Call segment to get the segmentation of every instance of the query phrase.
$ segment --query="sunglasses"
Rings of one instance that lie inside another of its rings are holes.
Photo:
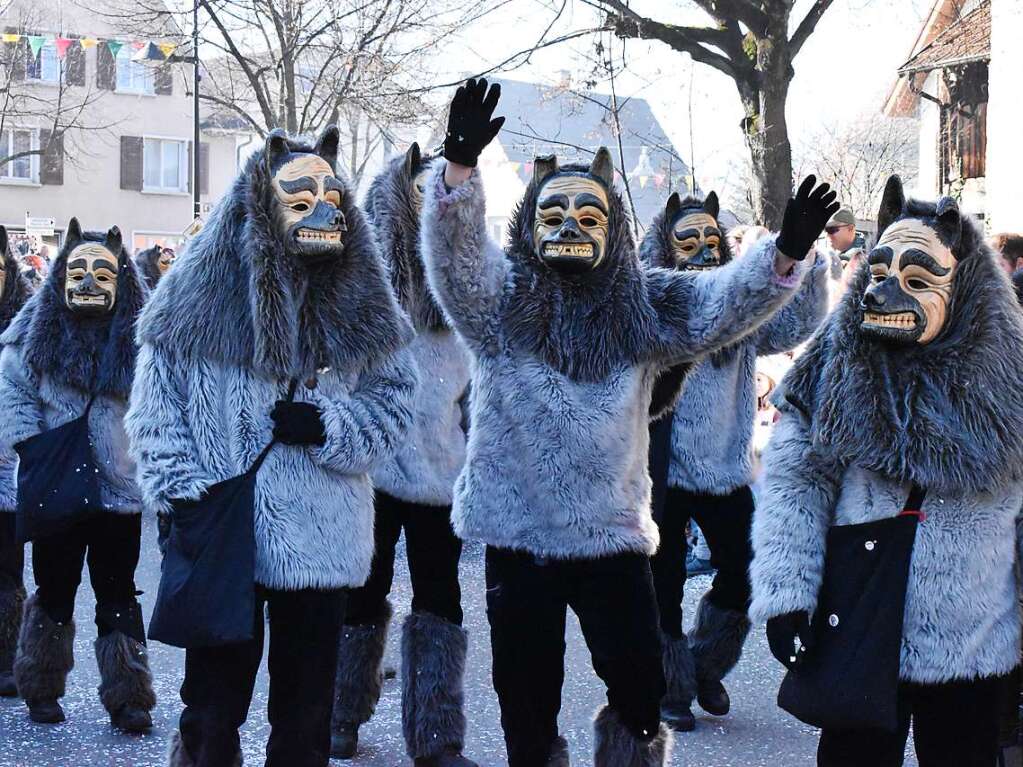
[[[840,225],[836,226],[831,226],[825,227],[825,232],[828,234],[834,234],[845,228],[851,225]]]

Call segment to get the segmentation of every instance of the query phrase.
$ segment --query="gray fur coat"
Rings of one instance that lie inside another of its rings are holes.
[[[145,503],[158,510],[168,510],[172,499],[197,499],[210,485],[245,472],[271,438],[273,404],[285,397],[291,377],[300,381],[294,400],[313,403],[320,410],[326,434],[325,445],[275,445],[257,475],[255,495],[256,580],[275,589],[359,587],[368,576],[373,549],[373,490],[369,472],[398,448],[409,426],[417,372],[406,346],[412,335],[409,323],[394,300],[370,228],[346,187],[341,205],[347,224],[344,255],[312,273],[293,261],[274,224],[264,150],[256,153],[199,235],[164,278],[143,312],[137,329],[142,345],[126,423]],[[289,140],[290,151],[316,152],[335,165],[337,133],[330,128],[315,148]]]
[[[775,354],[790,350],[809,337],[827,313],[827,259],[819,256],[794,299],[752,334],[733,346],[700,362],[690,371],[674,413],[672,428],[668,484],[694,492],[724,495],[752,481],[752,436],[756,405],[756,360],[758,356]]]
[[[433,291],[473,356],[471,422],[467,461],[455,488],[453,523],[459,537],[556,558],[593,558],[623,552],[654,553],[659,537],[649,510],[650,480],[647,472],[648,414],[653,383],[659,371],[732,342],[751,331],[788,300],[798,288],[803,272],[779,279],[774,272],[775,246],[770,239],[747,258],[711,272],[694,275],[640,267],[620,198],[612,190],[606,263],[580,283],[557,277],[536,261],[530,237],[537,188],[531,184],[512,224],[512,239],[505,253],[487,236],[484,197],[479,173],[449,193],[443,183],[444,163],[438,163],[427,186],[423,217],[423,253]]]
[[[754,518],[751,617],[759,622],[792,611],[814,612],[823,573],[828,527],[870,521],[895,515],[902,509],[914,482],[927,490],[910,567],[901,652],[901,678],[913,682],[932,683],[1004,674],[1020,662],[1020,632],[1017,531],[1023,497],[1023,409],[1017,394],[1023,387],[1023,319],[1010,289],[973,222],[963,219],[963,246],[950,304],[953,319],[937,338],[926,346],[893,351],[859,334],[859,301],[870,277],[867,265],[862,264],[845,297],[783,382],[775,397],[782,414],[766,451],[766,483]]]
[[[3,291],[0,295],[0,335],[7,328],[13,318],[20,310],[31,294],[31,289],[26,279],[21,275],[17,264],[6,243],[6,232],[4,234],[5,251],[2,255],[2,266],[6,274]],[[13,511],[16,503],[16,479],[17,457],[14,452],[0,443],[0,512]]]

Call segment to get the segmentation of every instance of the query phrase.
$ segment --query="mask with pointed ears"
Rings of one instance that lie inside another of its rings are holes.
[[[679,270],[703,270],[715,268],[723,263],[722,234],[718,221],[720,209],[717,195],[712,190],[702,202],[688,197],[684,203],[677,192],[671,195],[666,203],[665,217],[670,223],[670,246],[676,266]]]
[[[122,236],[117,226],[111,227],[102,242],[84,240],[79,222],[73,217],[68,224],[67,235],[70,250],[66,263],[64,293],[67,306],[75,314],[85,317],[101,317],[111,313],[116,302],[119,270],[119,258],[122,248]]]

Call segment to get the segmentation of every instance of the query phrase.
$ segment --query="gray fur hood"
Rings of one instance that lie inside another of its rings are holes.
[[[4,288],[0,297],[0,332],[6,329],[14,317],[21,309],[32,293],[29,283],[21,273],[17,263],[8,247],[3,253],[2,257],[5,274]]]

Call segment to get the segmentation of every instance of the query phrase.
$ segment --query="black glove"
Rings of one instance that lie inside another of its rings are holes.
[[[768,620],[766,626],[766,631],[770,650],[777,660],[790,669],[798,665],[802,660],[804,653],[812,648],[813,640],[810,630],[809,614],[803,610],[780,615]],[[798,635],[802,647],[797,651],[795,647],[795,641]]]
[[[811,174],[802,183],[797,191],[796,196],[788,201],[784,215],[782,227],[776,242],[778,250],[787,257],[799,261],[805,260],[810,248],[822,233],[828,221],[840,208],[836,194],[826,182],[814,188],[817,179]]]
[[[326,437],[325,430],[320,411],[314,404],[303,402],[291,402],[278,400],[270,416],[274,422],[273,435],[279,442],[290,445],[324,445]]]
[[[495,137],[506,119],[503,117],[491,119],[500,97],[500,84],[493,84],[487,94],[488,81],[482,78],[478,80],[469,79],[464,86],[459,87],[450,105],[447,132],[443,147],[443,156],[451,162],[470,167],[475,167],[481,152]]]

